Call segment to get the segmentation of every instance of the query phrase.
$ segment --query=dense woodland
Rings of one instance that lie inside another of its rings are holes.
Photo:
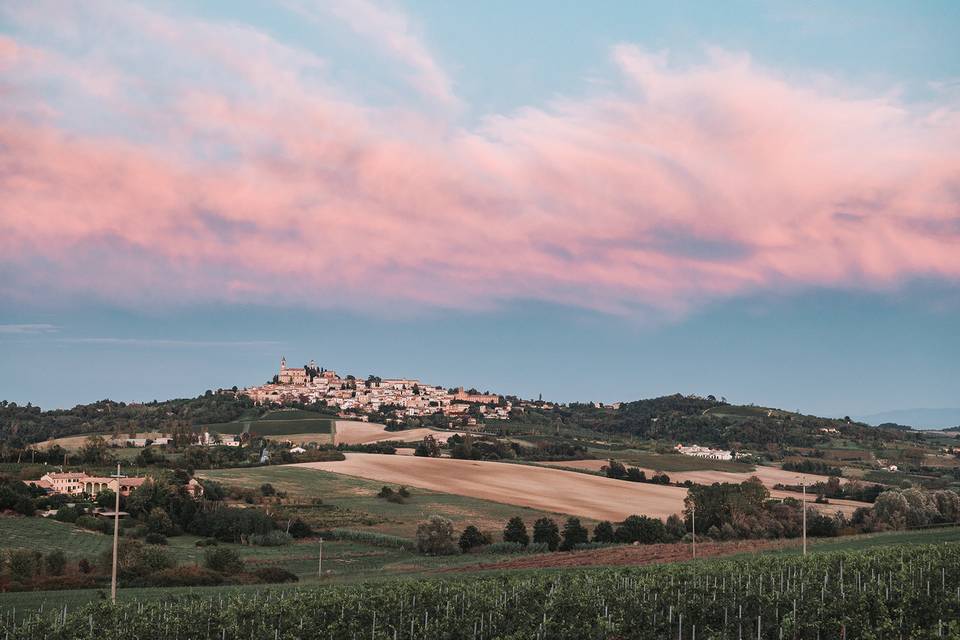
[[[920,434],[910,430],[877,428],[846,419],[836,420],[774,410],[770,411],[753,407],[732,407],[712,397],[674,395],[622,403],[618,408],[596,407],[591,404],[572,403],[567,406],[541,406],[511,415],[511,425],[565,426],[646,439],[662,439],[739,449],[743,448],[761,450],[771,447],[811,447],[826,438],[819,429],[837,429],[842,437],[857,441],[866,447],[879,447],[885,442],[921,438]]]

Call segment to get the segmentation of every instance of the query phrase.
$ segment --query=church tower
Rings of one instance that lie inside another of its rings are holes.
[[[285,356],[281,356],[280,366],[280,370],[282,371],[287,368],[286,367],[286,363]]]

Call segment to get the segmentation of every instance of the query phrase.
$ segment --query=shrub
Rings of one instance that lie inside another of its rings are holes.
[[[407,487],[402,485],[398,491],[399,495],[404,498],[409,498],[411,494]]]
[[[180,566],[163,570],[146,577],[137,582],[142,586],[167,587],[184,586],[216,586],[224,583],[224,577],[220,573],[206,568],[191,566]]]
[[[30,581],[39,568],[39,563],[41,556],[38,552],[27,549],[11,549],[7,555],[7,560],[10,572],[14,579],[23,582]]]
[[[523,546],[528,546],[530,539],[523,521],[520,517],[516,516],[509,520],[504,530],[503,537],[503,542],[511,542],[518,543]]]
[[[599,522],[594,528],[593,537],[593,543],[611,543],[615,541],[613,525],[608,521]]]
[[[299,579],[297,575],[287,570],[280,567],[264,567],[256,569],[253,573],[259,581],[265,583],[278,583],[297,582]]]
[[[260,486],[260,491],[261,495],[266,497],[271,496],[275,496],[276,492],[275,488],[269,483],[265,483]]]
[[[431,516],[428,520],[419,524],[416,533],[417,549],[420,553],[428,555],[451,555],[459,552],[459,548],[454,542],[454,531],[452,522],[448,519],[438,516]]]
[[[290,534],[283,531],[276,530],[265,534],[251,534],[248,539],[250,544],[258,546],[282,546],[290,544],[294,538]]]
[[[306,522],[299,518],[295,518],[290,524],[288,528],[288,532],[294,539],[300,539],[308,537],[312,535],[312,529]]]
[[[102,520],[93,516],[85,515],[77,517],[76,526],[86,529],[103,533],[107,533],[111,531],[111,523],[107,520]]]
[[[83,574],[87,574],[91,572],[93,567],[90,562],[86,558],[82,558],[78,563],[78,570]]]
[[[199,547],[216,546],[220,543],[214,538],[203,538],[196,541],[195,546]]]
[[[327,532],[327,535],[321,534],[320,537],[328,539],[350,540],[381,547],[395,548],[413,551],[417,550],[417,544],[415,541],[402,537],[370,531],[361,531],[337,528]]]
[[[499,542],[485,546],[480,549],[481,553],[501,554],[518,553],[545,553],[549,551],[547,544],[531,544],[525,545],[515,542]]]
[[[572,549],[575,545],[589,542],[589,535],[587,529],[583,527],[579,519],[575,517],[569,517],[566,522],[563,531],[563,541],[559,549],[564,551]]]
[[[84,514],[84,510],[82,508],[75,506],[67,506],[65,505],[58,508],[57,512],[54,516],[55,520],[63,522],[75,523],[80,516]]]
[[[388,486],[383,486],[379,492],[378,491],[377,497],[383,498],[387,498],[393,495],[394,493],[393,489]]]
[[[243,563],[237,552],[231,549],[223,547],[210,547],[205,550],[204,555],[204,567],[210,570],[226,574],[231,574],[240,572],[243,568]]]
[[[491,541],[487,535],[482,532],[474,525],[468,525],[460,536],[458,544],[461,550],[465,552],[471,549],[491,544]]]
[[[65,553],[62,550],[58,549],[47,554],[44,560],[45,567],[47,575],[55,576],[59,576],[63,574],[66,567],[67,561]]]
[[[539,519],[534,523],[533,532],[533,543],[539,543],[546,544],[550,551],[555,551],[560,543],[559,527],[555,521],[549,518],[544,517]]]
[[[147,544],[160,545],[167,545],[168,543],[167,538],[163,535],[159,533],[149,533],[145,536],[144,540]]]

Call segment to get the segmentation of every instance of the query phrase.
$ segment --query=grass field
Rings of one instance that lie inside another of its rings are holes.
[[[669,472],[710,470],[737,473],[746,473],[754,470],[754,466],[749,464],[730,461],[712,460],[690,456],[670,454],[660,454],[648,451],[633,449],[615,450],[591,449],[590,453],[601,459],[613,458],[629,466],[635,466]]]
[[[471,523],[481,529],[499,533],[508,519],[520,515],[530,527],[535,520],[543,516],[552,517],[561,523],[567,516],[524,507],[508,505],[492,501],[416,488],[410,488],[412,495],[405,504],[396,504],[377,497],[377,493],[386,483],[313,469],[291,466],[272,466],[246,469],[232,469],[200,471],[196,475],[229,485],[256,488],[268,482],[279,490],[288,492],[290,497],[304,503],[320,497],[326,506],[336,507],[334,511],[319,510],[297,514],[319,527],[333,527],[364,528],[409,538],[414,536],[418,523],[432,515],[440,515],[451,519],[458,531]],[[584,518],[583,522],[592,525],[595,521]]]
[[[201,425],[194,427],[199,430],[206,429],[213,432],[224,434],[236,435],[246,432],[250,432],[263,436],[271,436],[301,434],[332,434],[335,427],[336,418],[321,416],[317,413],[299,410],[281,410],[269,412],[260,417],[244,418],[233,422]]]

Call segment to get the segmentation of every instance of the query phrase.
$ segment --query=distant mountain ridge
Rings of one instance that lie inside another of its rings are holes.
[[[885,423],[894,423],[911,426],[917,429],[941,429],[952,428],[960,426],[960,408],[914,408],[895,410],[857,417],[859,421],[875,426]]]

